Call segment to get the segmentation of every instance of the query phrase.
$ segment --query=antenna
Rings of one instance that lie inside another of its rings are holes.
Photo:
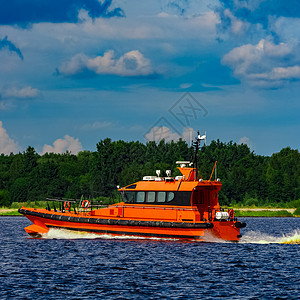
[[[193,165],[194,163],[194,168],[198,169],[197,168],[197,156],[200,145],[201,140],[204,140],[206,145],[206,132],[205,130],[205,134],[201,136],[198,130],[197,135],[197,137],[193,143],[193,145],[195,149],[194,156],[194,160]]]
[[[217,179],[217,165],[216,163],[215,170],[215,182]]]
[[[217,163],[217,162],[216,160],[211,174],[211,175],[209,179],[210,182],[213,174],[213,173],[215,170]],[[215,176],[216,176],[216,175],[215,174]]]

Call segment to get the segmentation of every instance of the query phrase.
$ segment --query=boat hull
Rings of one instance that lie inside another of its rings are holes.
[[[25,232],[34,237],[41,237],[48,232],[50,228],[55,228],[99,234],[108,234],[116,236],[128,236],[150,238],[155,238],[180,239],[202,241],[208,241],[212,238],[217,238],[230,241],[238,241],[240,236],[240,230],[235,222],[199,222],[195,223],[181,222],[165,222],[144,220],[112,219],[95,217],[88,215],[80,215],[72,213],[65,213],[33,209],[20,209],[19,212],[27,217],[34,224],[25,228]]]

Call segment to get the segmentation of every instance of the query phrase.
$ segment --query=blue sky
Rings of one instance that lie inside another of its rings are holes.
[[[221,1],[215,0],[177,0],[125,1],[72,0],[55,1],[14,0],[8,1],[0,0],[0,153],[25,151],[29,145],[34,147],[38,153],[53,152],[61,153],[68,150],[75,154],[82,150],[94,151],[99,140],[108,137],[114,140],[138,141],[185,138],[188,142],[196,129],[207,133],[207,142],[218,139],[225,142],[247,143],[255,153],[265,155],[280,151],[284,147],[299,148],[300,117],[300,5],[298,1],[268,0]]]

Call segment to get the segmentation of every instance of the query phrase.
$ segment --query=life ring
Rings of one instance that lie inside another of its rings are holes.
[[[83,200],[82,203],[82,208],[89,208],[90,207],[90,203],[89,200]]]
[[[229,219],[233,219],[235,215],[235,213],[233,209],[230,209],[226,212],[228,212],[229,218]]]
[[[64,204],[65,211],[66,210],[70,210],[71,205],[69,201],[65,201]]]

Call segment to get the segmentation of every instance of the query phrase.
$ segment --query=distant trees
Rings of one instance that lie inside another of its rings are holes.
[[[138,142],[113,141],[108,138],[98,142],[96,152],[84,151],[74,155],[68,152],[61,154],[47,153],[43,155],[38,155],[33,147],[29,147],[22,153],[6,155],[0,155],[0,206],[7,206],[14,202],[21,202],[43,200],[46,196],[78,198],[82,195],[94,197],[108,197],[116,195],[116,185],[123,186],[138,181],[145,175],[155,175],[155,170],[160,169],[163,173],[168,169],[172,170],[174,176],[179,175],[175,162],[179,160],[193,160],[193,150],[183,141],[166,143],[164,140],[158,143],[152,142],[145,144]],[[198,157],[198,175],[207,180],[210,176],[215,162],[217,160],[217,176],[221,179],[223,186],[220,193],[220,202],[224,205],[243,203],[250,205],[254,204],[259,205],[266,203],[283,203],[300,199],[300,158],[299,151],[287,147],[269,157],[257,155],[250,151],[247,145],[238,145],[232,142],[225,143],[218,140],[200,149]]]

